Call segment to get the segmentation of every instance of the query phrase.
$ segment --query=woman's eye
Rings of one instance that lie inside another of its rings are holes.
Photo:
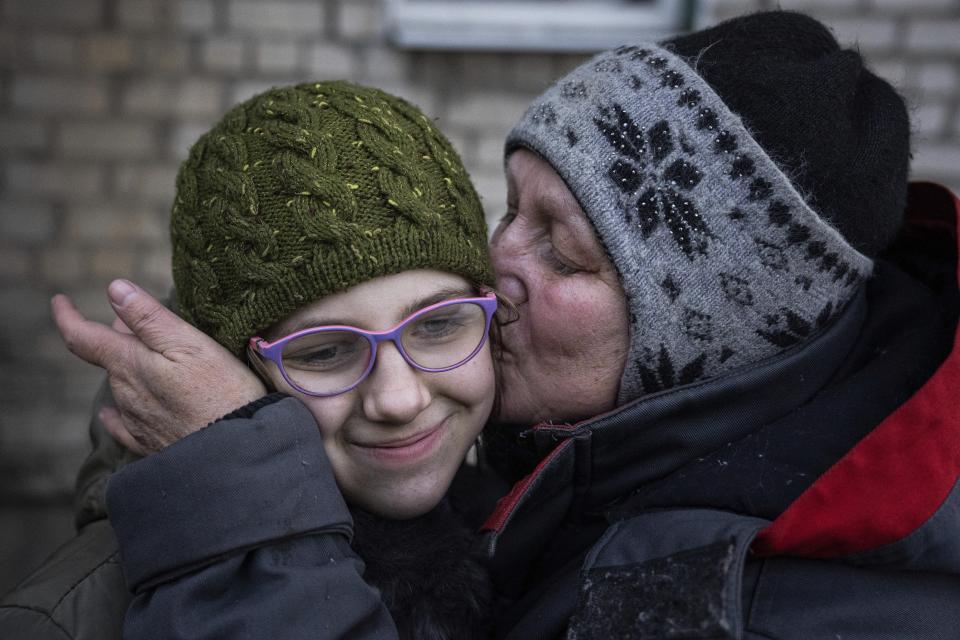
[[[574,275],[582,270],[566,262],[559,257],[551,245],[547,245],[541,253],[541,257],[548,266],[557,274],[563,276]]]

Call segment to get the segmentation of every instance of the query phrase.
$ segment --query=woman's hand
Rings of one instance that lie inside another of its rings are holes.
[[[247,366],[211,338],[178,317],[145,291],[126,280],[115,280],[108,288],[108,296],[119,321],[112,327],[86,319],[65,295],[56,295],[51,302],[53,317],[67,348],[81,359],[106,369],[117,408],[105,408],[99,415],[110,434],[129,449],[142,455],[158,451],[230,412],[267,394],[263,383]]]

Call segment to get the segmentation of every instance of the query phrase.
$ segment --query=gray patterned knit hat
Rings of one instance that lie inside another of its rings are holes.
[[[522,146],[538,154],[554,167],[582,206],[617,270],[627,299],[630,328],[630,349],[620,384],[619,403],[669,388],[718,375],[766,359],[807,340],[832,321],[872,271],[873,263],[809,205],[809,192],[801,193],[748,129],[689,62],[660,45],[648,44],[603,52],[567,75],[538,98],[507,137],[506,154]]]

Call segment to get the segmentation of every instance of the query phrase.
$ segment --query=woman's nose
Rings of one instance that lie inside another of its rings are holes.
[[[378,350],[374,367],[367,379],[362,383],[363,405],[364,415],[370,420],[376,422],[404,424],[411,422],[431,403],[432,396],[420,373],[406,362],[395,345],[391,343],[381,343]]]
[[[491,245],[490,252],[493,266],[497,276],[499,292],[516,305],[524,304],[528,298],[528,294],[524,279],[523,259],[519,252],[513,249],[508,230],[496,235]]]

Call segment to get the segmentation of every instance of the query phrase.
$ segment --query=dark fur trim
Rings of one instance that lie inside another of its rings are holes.
[[[365,579],[380,590],[382,599],[396,623],[400,638],[422,640],[478,640],[489,635],[489,606],[493,595],[488,573],[480,562],[479,537],[471,532],[444,501],[428,514],[409,520],[387,520],[353,508],[355,528],[353,547],[366,564]]]

